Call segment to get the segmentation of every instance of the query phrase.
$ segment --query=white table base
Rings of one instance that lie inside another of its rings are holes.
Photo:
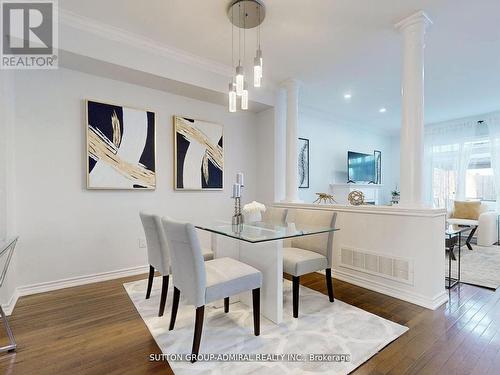
[[[283,319],[283,241],[279,240],[257,243],[251,243],[216,234],[212,234],[212,248],[216,258],[229,257],[239,260],[254,267],[263,273],[263,281],[261,289],[261,314],[272,321],[277,324],[281,323]],[[246,292],[239,295],[239,300],[251,307],[252,305],[252,299],[251,292]],[[237,301],[233,297],[231,300]]]

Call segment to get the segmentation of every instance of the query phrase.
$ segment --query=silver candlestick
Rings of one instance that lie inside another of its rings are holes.
[[[233,184],[233,193],[232,198],[235,198],[234,214],[232,218],[232,222],[233,226],[241,227],[244,221],[243,216],[241,212],[241,196],[242,190],[244,186],[244,178],[243,173],[239,172],[236,176],[236,183]]]
[[[232,224],[235,225],[239,225],[243,224],[244,220],[243,221],[243,216],[241,212],[241,197],[234,197],[235,201],[234,214],[232,218]]]

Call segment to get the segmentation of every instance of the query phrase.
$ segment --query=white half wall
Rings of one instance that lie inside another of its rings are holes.
[[[390,192],[398,184],[399,168],[399,137],[374,132],[340,121],[333,120],[306,110],[299,113],[299,137],[310,139],[310,188],[299,188],[299,198],[306,203],[312,203],[316,198],[315,193],[320,192],[330,193],[330,183],[347,183],[347,152],[351,151],[372,154],[374,150],[382,151],[382,204],[388,203],[390,199]]]
[[[434,310],[448,300],[448,293],[445,289],[445,244],[443,233],[446,213],[445,209],[409,209],[397,206],[358,206],[299,204],[277,204],[276,206],[291,209],[325,210],[337,212],[336,226],[339,230],[334,233],[333,256],[332,266],[333,277],[350,283]]]
[[[139,240],[144,237],[138,214],[141,209],[185,220],[232,217],[233,204],[229,193],[237,171],[245,172],[246,187],[243,198],[245,202],[255,199],[257,182],[256,173],[256,114],[240,112],[231,115],[225,107],[182,97],[155,90],[65,69],[53,71],[21,71],[15,73],[16,105],[16,135],[15,146],[17,194],[17,219],[20,238],[18,245],[18,285],[23,286],[140,267],[147,264],[146,248],[139,248]],[[86,191],[85,122],[85,98],[156,111],[157,141],[157,189],[153,191]],[[198,192],[175,192],[173,188],[173,115],[181,115],[224,124],[225,173],[224,191]]]

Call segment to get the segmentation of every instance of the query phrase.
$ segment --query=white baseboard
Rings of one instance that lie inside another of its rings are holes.
[[[16,288],[10,298],[7,304],[2,304],[2,308],[7,316],[11,315],[13,311],[19,297],[19,294],[17,288]]]
[[[332,276],[340,280],[377,292],[399,299],[421,306],[428,309],[434,310],[448,301],[448,295],[445,290],[437,295],[430,298],[414,292],[406,290],[402,288],[398,288],[367,279],[363,277],[351,274],[335,267],[332,271]]]
[[[126,277],[146,273],[149,271],[149,266],[138,266],[124,269],[80,276],[69,278],[46,282],[22,286],[16,288],[8,303],[2,306],[6,315],[10,315],[13,311],[19,297],[61,289],[88,284]]]

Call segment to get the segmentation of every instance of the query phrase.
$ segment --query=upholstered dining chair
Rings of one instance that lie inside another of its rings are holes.
[[[294,238],[289,242],[289,246],[283,248],[283,271],[292,276],[293,285],[292,289],[293,301],[293,317],[298,318],[299,300],[300,276],[309,273],[324,270],[326,270],[326,283],[330,302],[334,302],[334,295],[331,271],[334,232]],[[327,227],[334,227],[336,220],[336,213],[329,211],[300,209],[288,210],[287,219],[287,223],[294,223],[299,227],[302,225],[311,225]]]
[[[172,269],[174,288],[174,296],[169,331],[174,329],[181,292],[189,305],[195,305],[196,313],[191,362],[195,362],[199,351],[202,333],[205,304],[224,298],[226,302],[230,296],[252,290],[253,306],[254,334],[259,337],[260,331],[260,289],[262,282],[262,275],[260,271],[246,264],[231,258],[218,258],[204,262],[198,238],[194,226],[188,223],[174,221],[164,217],[162,221],[171,255]]]
[[[146,299],[150,298],[154,278],[155,270],[159,272],[162,277],[162,288],[160,302],[159,312],[158,316],[163,316],[165,307],[169,281],[169,275],[171,272],[169,251],[161,221],[160,216],[140,212],[140,216],[146,238],[149,268],[148,285],[146,295]],[[213,252],[208,249],[203,249],[203,255],[205,260],[213,259]]]
[[[286,208],[274,207],[267,207],[265,212],[262,213],[262,221],[267,223],[280,225],[278,224],[285,224],[287,213],[288,210]]]

